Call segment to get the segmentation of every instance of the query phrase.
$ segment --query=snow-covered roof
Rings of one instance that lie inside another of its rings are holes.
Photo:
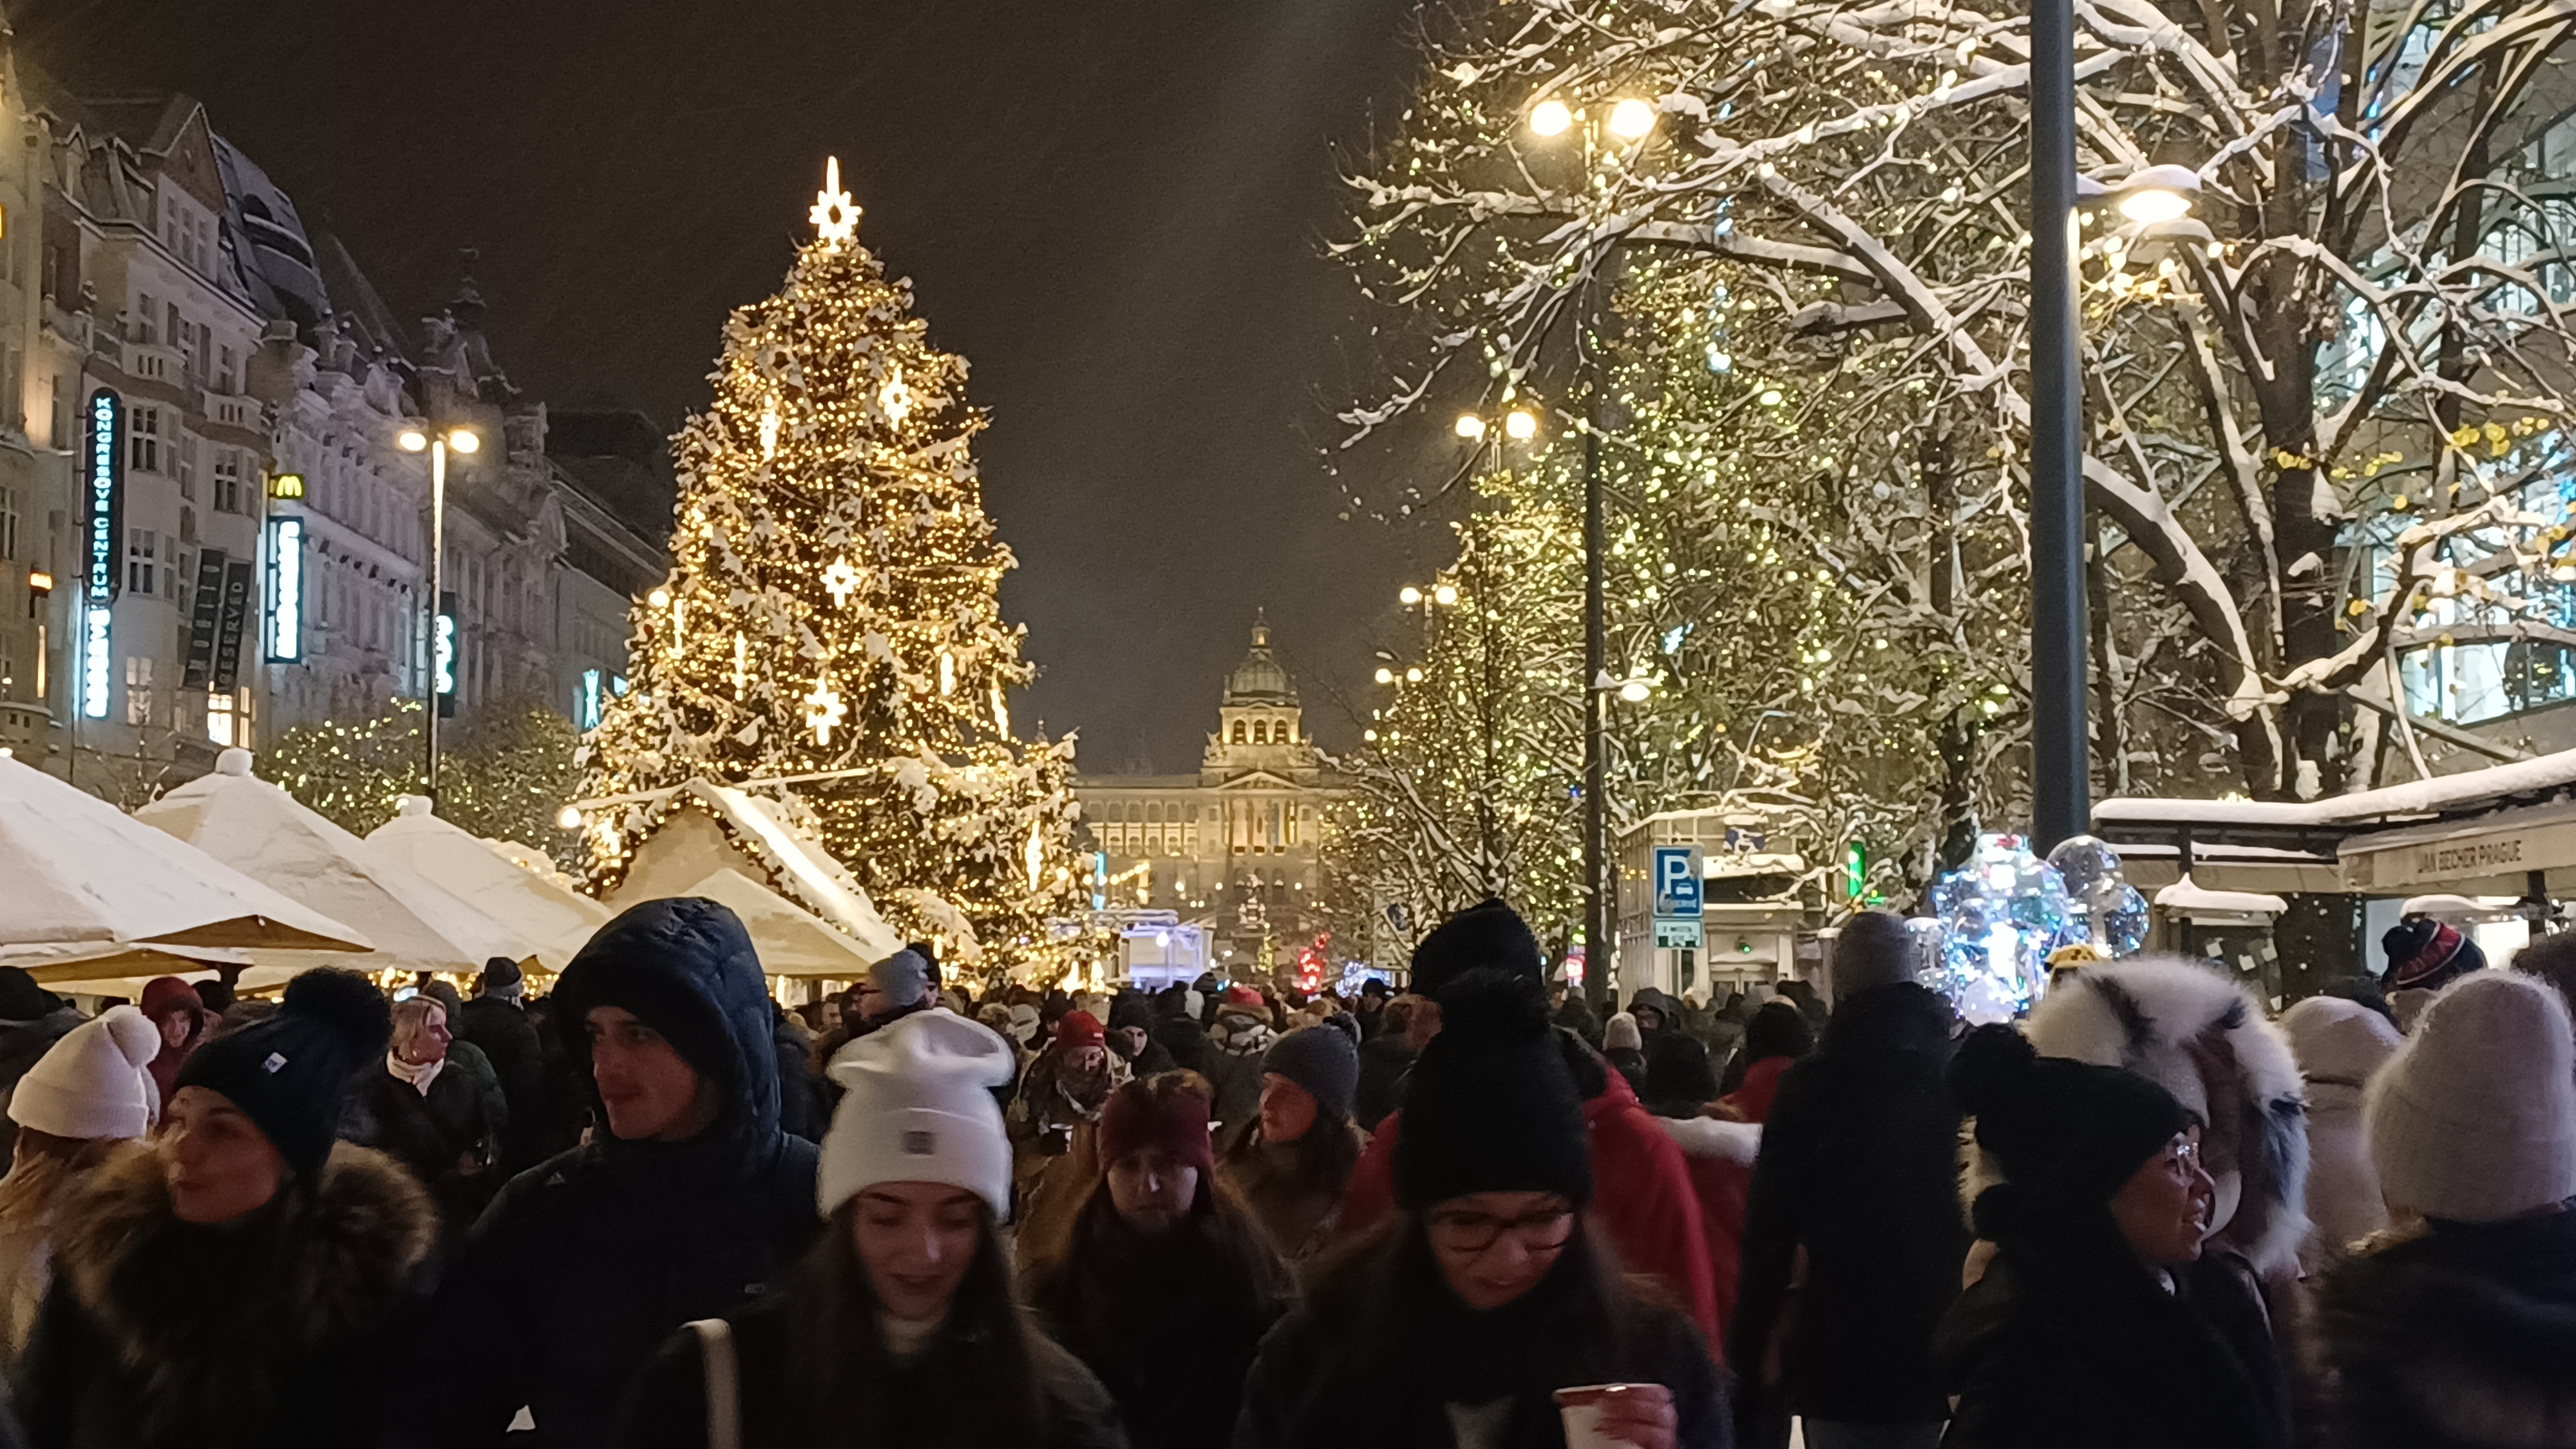
[[[2576,748],[2529,759],[2306,802],[2148,798],[2118,798],[2101,801],[2093,809],[2097,823],[2171,824],[2334,829],[2465,810],[2520,797],[2537,796],[2576,786]]]
[[[369,849],[436,883],[469,906],[532,944],[537,963],[549,970],[561,971],[611,914],[603,904],[559,885],[551,871],[544,876],[515,862],[482,839],[430,813],[427,798],[406,795],[396,816],[364,838]]]
[[[2154,906],[2169,912],[2187,915],[2280,915],[2287,911],[2287,904],[2280,896],[2258,893],[2210,889],[2198,886],[2187,876],[2160,889],[2154,897]]]
[[[367,921],[377,954],[355,965],[452,972],[478,967],[493,956],[523,959],[534,953],[534,944],[481,913],[438,884],[300,803],[280,787],[251,775],[249,751],[228,748],[218,757],[218,771],[181,786],[135,812],[136,819],[189,843],[281,893],[335,917]]]
[[[691,893],[692,884],[723,870],[739,869],[746,880],[846,935],[873,962],[904,948],[904,938],[887,923],[851,873],[808,834],[788,822],[778,803],[699,777],[653,799],[650,830],[634,849],[624,878],[608,898],[613,907],[652,897]]]
[[[57,956],[86,956],[136,943],[365,949],[371,938],[331,915],[299,902],[181,840],[132,820],[113,806],[17,759],[0,755],[0,914],[0,951],[15,947]]]

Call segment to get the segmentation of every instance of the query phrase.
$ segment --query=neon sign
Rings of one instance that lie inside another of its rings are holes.
[[[90,399],[90,442],[86,474],[88,505],[88,552],[81,664],[81,714],[88,719],[105,719],[108,713],[111,666],[112,605],[118,593],[117,541],[121,532],[122,490],[122,403],[114,392],[100,388]]]
[[[289,514],[272,519],[269,525],[268,552],[269,615],[265,655],[270,662],[298,662],[301,658],[303,519]]]

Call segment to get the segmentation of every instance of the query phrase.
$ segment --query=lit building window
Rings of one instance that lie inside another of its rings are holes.
[[[583,671],[577,703],[576,722],[580,729],[589,730],[597,728],[601,720],[603,671],[595,668]]]
[[[242,743],[238,729],[239,718],[237,696],[230,692],[214,691],[209,693],[207,702],[206,727],[208,740],[220,746],[232,746]]]

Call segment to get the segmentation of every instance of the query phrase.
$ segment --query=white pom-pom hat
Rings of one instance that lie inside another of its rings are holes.
[[[120,1005],[68,1032],[22,1077],[10,1099],[8,1115],[19,1126],[69,1139],[139,1139],[149,1128],[155,1111],[155,1092],[146,1069],[162,1045],[157,1027],[134,1006]]]

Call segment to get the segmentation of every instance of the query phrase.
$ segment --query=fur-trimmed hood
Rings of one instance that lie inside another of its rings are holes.
[[[2025,1032],[2041,1054],[2128,1068],[2163,1085],[2204,1124],[2203,1159],[2218,1186],[2210,1247],[2237,1254],[2265,1276],[2296,1272],[2298,1250],[2308,1234],[2306,1191],[2309,1162],[2303,1079],[2286,1039],[2252,994],[2209,967],[2179,958],[2143,958],[2080,969],[2041,1002],[2028,1019]],[[2002,1176],[1975,1145],[1972,1132],[1964,1145],[1963,1202],[1968,1203]]]
[[[1654,1122],[1680,1147],[1686,1158],[1728,1163],[1750,1169],[1758,1153],[1763,1130],[1761,1124],[1726,1121],[1707,1117],[1673,1118],[1657,1116]]]
[[[209,1414],[253,1425],[282,1404],[281,1382],[298,1364],[343,1348],[381,1326],[407,1292],[436,1235],[436,1214],[424,1190],[389,1157],[340,1143],[309,1186],[291,1183],[249,1223],[215,1229],[183,1223],[173,1215],[161,1154],[139,1145],[99,1168],[60,1215],[54,1270],[136,1389],[145,1423]]]

